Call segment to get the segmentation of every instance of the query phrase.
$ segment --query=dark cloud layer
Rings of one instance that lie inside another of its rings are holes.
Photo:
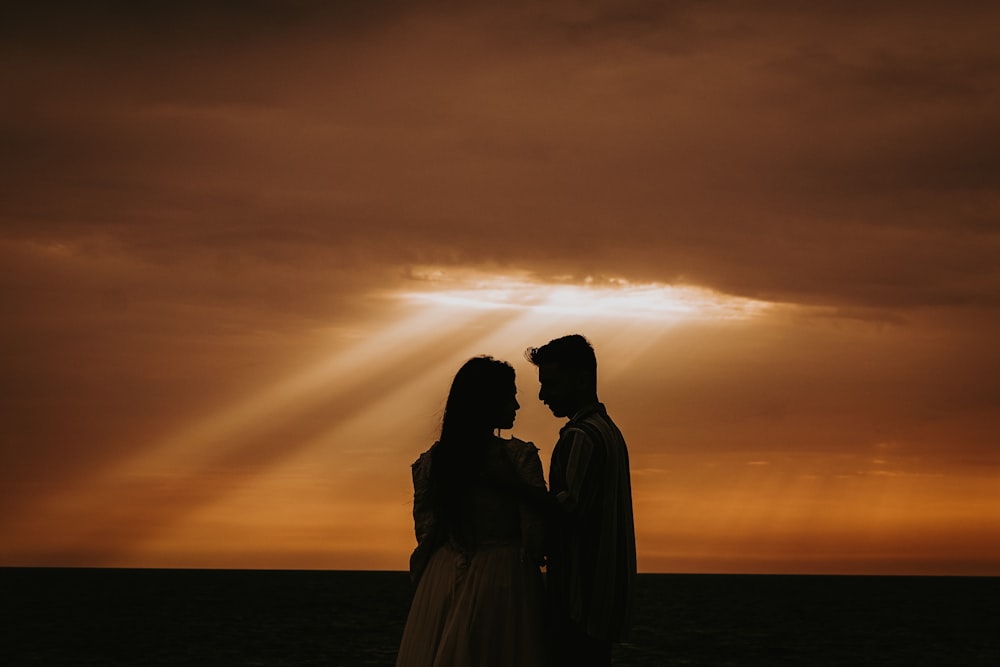
[[[738,6],[556,4],[545,10],[522,5],[366,11],[257,3],[237,11],[225,2],[198,9],[166,7],[137,13],[120,7],[35,16],[23,34],[11,27],[4,86],[11,91],[3,116],[5,192],[4,229],[15,236],[84,237],[107,234],[138,250],[230,247],[251,254],[312,249],[333,261],[353,252],[382,263],[491,259],[582,274],[595,271],[703,283],[729,291],[792,300],[875,306],[982,302],[991,305],[998,290],[996,225],[1000,138],[996,126],[998,59],[987,25],[990,11],[888,4],[875,10]],[[59,39],[28,39],[49,30]]]

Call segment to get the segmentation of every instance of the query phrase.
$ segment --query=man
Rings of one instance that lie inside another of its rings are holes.
[[[527,351],[526,356],[538,369],[540,385],[539,399],[558,417],[570,420],[562,428],[550,461],[548,508],[551,519],[547,569],[553,625],[553,655],[556,665],[610,665],[612,644],[624,639],[629,629],[636,569],[635,543],[628,452],[623,436],[598,399],[596,357],[591,345],[582,335],[569,335]]]

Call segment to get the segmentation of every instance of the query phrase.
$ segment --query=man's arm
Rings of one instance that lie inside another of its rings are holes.
[[[559,446],[569,453],[565,473],[566,489],[554,494],[558,509],[561,513],[572,515],[579,509],[583,495],[584,484],[592,461],[594,449],[594,443],[583,431],[576,428],[566,429],[560,441]]]

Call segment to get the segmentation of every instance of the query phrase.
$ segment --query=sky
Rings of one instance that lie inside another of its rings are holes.
[[[0,33],[0,565],[404,570],[413,545],[410,463],[436,439],[450,378],[471,355],[490,354],[515,365],[522,408],[511,434],[536,443],[545,469],[561,424],[537,400],[537,378],[523,351],[570,332],[586,334],[598,352],[600,396],[629,441],[640,571],[1000,575],[1000,47],[995,38],[1000,8],[977,2],[632,2],[329,3],[304,1],[30,4],[6,10]]]

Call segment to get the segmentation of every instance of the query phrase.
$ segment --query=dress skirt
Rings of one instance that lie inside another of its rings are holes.
[[[400,667],[543,667],[548,664],[546,639],[543,580],[538,567],[522,560],[520,544],[505,543],[482,547],[470,556],[463,555],[449,545],[440,546],[432,555],[416,589],[402,638],[396,665]]]

